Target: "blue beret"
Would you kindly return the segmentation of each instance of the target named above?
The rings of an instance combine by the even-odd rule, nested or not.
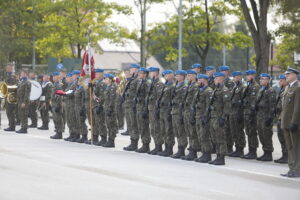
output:
[[[244,73],[247,75],[251,75],[256,74],[256,70],[252,69],[248,70]]]
[[[144,68],[145,67],[140,67],[139,70],[139,72],[149,72],[148,69]]]
[[[296,68],[289,67],[285,73],[286,74],[290,73],[294,73],[298,75],[299,75],[299,70],[295,69]]]
[[[283,74],[282,74],[278,76],[278,79],[283,80],[287,79],[285,78],[287,77]]]
[[[104,78],[114,78],[115,76],[114,75],[110,73],[106,73],[105,75],[104,73]]]
[[[130,68],[134,68],[139,69],[141,67],[137,64],[132,64],[131,63]]]
[[[193,70],[186,70],[186,73],[189,74],[196,74],[194,75],[198,74]]]
[[[163,71],[162,75],[164,76],[165,75],[174,73],[172,70],[168,69],[164,71]]]
[[[209,76],[205,74],[198,74],[197,77],[199,79],[207,79],[208,81],[209,77]]]
[[[73,70],[72,73],[74,75],[79,75],[81,73],[80,70]]]
[[[205,69],[205,71],[210,71],[215,69],[215,67],[213,66],[207,66]]]
[[[104,71],[104,69],[97,68],[96,70],[95,68],[95,73],[103,73]]]
[[[201,68],[203,66],[201,64],[197,63],[193,64],[192,66],[193,70],[195,68]]]
[[[53,71],[52,76],[56,76],[60,75],[60,72],[54,72]]]
[[[160,71],[160,68],[158,67],[149,67],[148,70],[150,72],[156,72]]]
[[[232,72],[232,76],[234,77],[237,76],[241,76],[242,74],[242,72],[238,71],[234,71],[236,72]]]
[[[73,73],[72,75],[72,72],[69,72],[65,75],[68,77],[72,77]]]
[[[221,72],[215,72],[213,75],[214,78],[219,77],[225,77],[225,74]]]
[[[176,70],[175,73],[175,75],[187,75],[187,72],[183,70]]]
[[[271,77],[269,74],[265,73],[261,73],[259,77],[261,78],[262,77],[272,78]]]
[[[224,65],[219,67],[219,71],[229,71],[231,69],[229,68],[231,67]]]

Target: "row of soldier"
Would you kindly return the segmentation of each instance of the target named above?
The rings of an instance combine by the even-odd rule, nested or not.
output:
[[[17,133],[27,133],[27,117],[31,118],[32,123],[29,127],[33,128],[37,127],[37,110],[40,111],[42,122],[41,130],[48,130],[49,118],[49,112],[52,112],[56,135],[51,136],[52,139],[61,139],[66,123],[69,129],[69,136],[65,140],[75,142],[91,144],[107,147],[114,147],[115,136],[124,125],[124,114],[126,119],[127,129],[130,136],[130,144],[124,150],[163,156],[219,165],[225,165],[225,156],[237,157],[267,161],[272,161],[273,144],[272,140],[273,130],[273,121],[277,122],[278,137],[282,148],[282,157],[274,162],[287,163],[287,151],[283,135],[280,126],[281,101],[284,88],[288,85],[284,75],[279,76],[281,89],[278,95],[270,85],[271,78],[269,74],[263,73],[259,75],[259,83],[256,82],[256,70],[247,70],[245,74],[246,84],[243,84],[243,73],[238,71],[232,72],[232,79],[229,78],[230,74],[228,66],[221,66],[217,73],[215,68],[211,66],[205,68],[206,75],[199,73],[202,68],[200,64],[194,64],[190,70],[178,70],[174,72],[170,69],[162,72],[165,82],[160,80],[160,69],[156,67],[144,68],[132,64],[127,74],[126,84],[123,91],[118,90],[114,74],[105,74],[103,69],[95,69],[96,76],[94,81],[85,88],[85,82],[80,79],[80,71],[76,70],[69,73],[63,72],[53,72],[51,82],[48,74],[43,75],[41,82],[43,91],[40,100],[29,102],[29,88],[27,72],[23,71],[20,77],[21,81],[18,88],[18,104],[14,110],[20,110],[21,128]],[[13,112],[6,103],[6,108],[10,126],[5,131],[15,131],[15,118],[11,116]],[[92,120],[93,139],[88,140],[88,127],[86,123],[87,117],[90,125]],[[260,142],[265,153],[258,158],[256,153]],[[246,135],[248,143],[248,153],[244,155],[244,149],[246,145]],[[6,74],[9,80],[13,77],[9,69]],[[177,138],[177,153],[172,152]],[[154,142],[155,148],[150,150],[151,138]],[[32,71],[29,75],[29,79],[34,79],[35,75]],[[212,153],[217,153],[216,159],[212,160]],[[139,138],[142,142],[142,146],[138,148]],[[185,151],[188,146],[189,153],[185,156]],[[203,152],[199,158],[196,152]]]

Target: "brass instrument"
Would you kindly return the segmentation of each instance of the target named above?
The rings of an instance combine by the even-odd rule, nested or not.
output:
[[[16,94],[15,93],[17,89],[17,85],[8,85],[4,82],[0,82],[0,98],[5,99],[6,97],[7,102],[11,104],[16,104],[17,102]]]
[[[120,71],[117,77],[118,77],[119,81],[119,83],[117,89],[117,94],[122,94],[124,90],[126,82],[126,76],[124,71]]]

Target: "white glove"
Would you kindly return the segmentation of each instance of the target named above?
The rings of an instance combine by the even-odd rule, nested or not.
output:
[[[68,94],[72,94],[73,92],[73,90],[69,90],[65,93]]]

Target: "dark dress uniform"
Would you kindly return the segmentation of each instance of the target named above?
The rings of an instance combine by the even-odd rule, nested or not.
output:
[[[300,124],[300,88],[299,84],[296,79],[296,81],[289,84],[284,93],[283,99],[283,103],[281,119],[281,128],[283,129],[286,143],[288,151],[288,161],[289,171],[287,174],[283,174],[284,176],[293,177],[300,177],[300,132],[299,128]]]

